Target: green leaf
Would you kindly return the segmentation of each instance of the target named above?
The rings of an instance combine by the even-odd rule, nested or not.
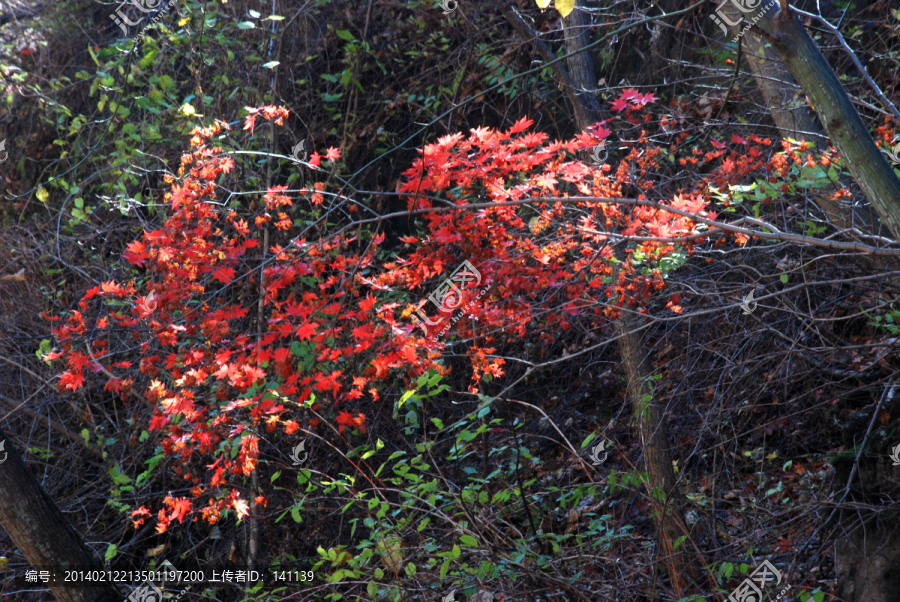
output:
[[[594,439],[596,437],[596,433],[591,433],[583,442],[581,445],[582,449],[586,448]]]
[[[35,353],[39,360],[43,360],[43,356],[51,352],[52,350],[52,342],[47,339],[43,339],[40,343],[39,347]],[[46,361],[47,365],[51,363],[50,361]]]
[[[450,566],[450,559],[446,559],[442,564],[440,571],[440,577],[441,581],[443,581]]]
[[[812,595],[814,602],[823,602],[825,596],[824,592],[819,591],[815,591]]]
[[[339,38],[346,41],[352,41],[355,39],[351,32],[347,30],[336,30],[336,33]]]
[[[42,203],[46,203],[49,198],[49,194],[47,190],[43,187],[39,187],[36,193],[37,199]]]
[[[436,418],[431,418],[432,423],[440,430],[444,430],[444,425],[442,421],[440,419]]]
[[[281,474],[281,471],[276,471],[276,473],[271,477],[270,482],[273,482],[279,478]]]
[[[249,21],[245,21],[238,24],[238,28],[243,30],[252,29],[256,27],[254,23]]]
[[[407,390],[401,398],[398,403],[398,409],[402,407],[407,400],[415,394],[415,390]]]
[[[117,546],[114,544],[109,544],[105,553],[104,558],[104,562],[109,562],[116,556]]]
[[[372,599],[376,598],[378,591],[378,584],[374,580],[370,580],[367,586],[367,592]]]
[[[468,547],[474,547],[478,546],[477,541],[474,537],[468,535],[464,535],[460,537],[460,543]]]
[[[787,274],[783,274],[780,276],[780,280],[783,284],[787,284],[789,277]]]

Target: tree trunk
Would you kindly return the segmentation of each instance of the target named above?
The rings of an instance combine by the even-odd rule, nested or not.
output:
[[[658,398],[652,395],[646,361],[645,345],[635,333],[637,323],[631,314],[623,313],[615,322],[619,353],[622,358],[624,372],[628,380],[627,391],[633,407],[640,435],[645,467],[650,481],[649,485],[657,536],[670,580],[681,599],[689,594],[685,589],[698,582],[701,571],[694,556],[687,551],[689,532],[683,519],[682,510],[684,506],[676,485],[664,411]],[[649,395],[651,399],[644,403],[643,399]]]
[[[765,12],[757,22],[784,64],[800,85],[812,104],[831,141],[837,149],[854,179],[895,239],[900,241],[900,183],[884,155],[876,145],[837,76],[797,18],[791,13],[786,0],[780,0],[782,7],[775,6]]]
[[[589,34],[591,23],[590,15],[582,9],[582,2],[578,1],[574,10],[567,17],[562,20],[565,38],[565,46],[566,54],[577,53],[567,59],[567,66],[571,79],[575,85],[579,102],[574,107],[578,129],[583,130],[601,119],[602,113],[599,103],[592,91],[597,87],[597,78],[595,74],[592,56],[588,51],[578,52],[590,43]]]
[[[663,409],[655,398],[642,406],[642,400],[649,391],[649,374],[644,361],[645,349],[643,342],[635,333],[635,323],[629,315],[624,314],[616,323],[619,350],[628,382],[627,390],[635,411],[643,447],[644,465],[650,479],[650,491],[657,533],[670,581],[680,597],[686,596],[688,588],[702,573],[694,556],[687,552],[687,530],[680,513],[683,506],[677,492]],[[554,76],[572,103],[577,128],[582,131],[602,119],[603,115],[598,101],[590,91],[597,85],[591,54],[580,52],[567,59],[567,70],[557,63],[553,66]],[[590,16],[577,3],[574,11],[563,20],[567,54],[581,50],[589,43]],[[551,51],[539,40],[529,26],[505,0],[499,0],[498,6],[510,22],[525,39],[536,40],[539,52],[547,61],[555,58]],[[681,540],[679,547],[675,550],[677,540]],[[662,492],[658,500],[655,492]]]
[[[86,587],[73,584],[63,585],[63,571],[68,569],[91,570],[103,570],[103,565],[66,521],[53,501],[45,492],[12,446],[12,442],[0,430],[0,441],[5,441],[4,452],[0,452],[0,459],[6,458],[0,465],[0,524],[33,567],[56,573],[57,584],[50,583],[49,587],[59,602],[122,602],[123,598],[112,585]]]
[[[618,338],[618,347],[627,381],[627,391],[633,407],[640,434],[645,468],[649,476],[650,497],[654,510],[654,521],[662,555],[670,581],[680,598],[687,596],[687,589],[699,580],[700,571],[693,556],[686,551],[688,534],[681,512],[683,505],[677,491],[664,413],[658,399],[653,397],[646,403],[642,401],[649,392],[649,374],[645,361],[646,347],[635,331],[637,324],[632,314],[623,313],[614,325]],[[581,10],[579,1],[571,14],[563,20],[566,37],[566,54],[578,51],[589,43],[588,35],[590,19],[587,13]],[[582,91],[593,89],[596,82],[591,55],[586,51],[567,58],[568,69],[577,89]],[[599,104],[594,95],[582,92],[579,97],[582,102],[580,109],[576,108],[576,125],[582,131],[602,118]],[[676,551],[676,543],[681,542]]]

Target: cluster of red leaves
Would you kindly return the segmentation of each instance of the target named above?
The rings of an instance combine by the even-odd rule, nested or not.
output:
[[[103,373],[108,388],[127,396],[135,374],[127,360],[139,349],[139,370],[147,384],[145,396],[155,409],[148,430],[161,432],[164,453],[180,458],[174,471],[193,485],[191,498],[166,498],[158,514],[158,532],[191,515],[215,523],[229,507],[242,519],[249,505],[229,483],[254,471],[259,455],[257,428],[291,434],[301,428],[302,404],[314,395],[337,404],[353,404],[366,395],[376,402],[386,379],[410,380],[431,369],[445,375],[437,338],[418,336],[408,318],[414,307],[376,298],[393,287],[427,292],[465,259],[478,267],[491,294],[475,298],[475,290],[464,290],[467,315],[454,326],[454,334],[472,340],[469,350],[473,371],[473,393],[484,376],[502,377],[503,359],[492,357],[499,332],[521,336],[534,325],[544,338],[585,315],[596,323],[616,316],[624,304],[640,307],[664,284],[656,263],[683,243],[662,239],[698,234],[693,220],[657,208],[593,201],[560,202],[541,198],[583,196],[616,199],[635,189],[651,190],[659,149],[649,146],[644,132],[616,168],[587,166],[572,155],[604,140],[611,132],[600,125],[572,140],[548,142],[546,134],[527,131],[533,122],[523,118],[505,133],[477,127],[468,138],[456,133],[425,147],[399,191],[410,194],[409,209],[431,209],[430,197],[441,196],[459,209],[424,214],[429,237],[394,263],[379,265],[374,260],[383,235],[364,245],[351,236],[271,246],[268,261],[252,263],[244,254],[258,246],[263,228],[290,229],[292,200],[285,187],[272,186],[252,224],[216,202],[217,183],[235,164],[209,141],[229,127],[223,123],[193,130],[192,146],[166,199],[171,209],[164,225],[127,246],[126,261],[151,273],[140,298],[136,285],[110,282],[87,292],[78,307],[54,330],[69,368],[60,376],[60,388],[74,391],[85,385],[87,373]],[[230,303],[240,286],[257,292],[261,272],[267,321],[262,333],[254,321],[256,302]],[[704,195],[687,191],[669,201],[667,205],[694,214],[707,209]],[[634,112],[656,98],[627,90],[621,97],[628,122],[641,121]],[[244,129],[253,132],[257,117],[280,123],[288,114],[277,106],[250,110]],[[340,429],[365,429],[365,414],[342,410],[334,417]],[[620,236],[637,237],[620,255],[618,270],[614,270],[612,245]],[[153,514],[143,506],[132,514],[137,526]],[[128,344],[110,345],[111,338],[127,332]],[[341,154],[330,148],[325,158],[334,162]],[[313,357],[314,362],[297,362],[297,357]],[[467,205],[490,204],[475,211]],[[201,480],[204,467],[213,473]]]
[[[257,248],[263,227],[292,222],[284,212],[294,204],[284,187],[272,187],[263,198],[264,208],[250,225],[234,211],[223,211],[216,201],[217,180],[234,167],[233,160],[208,141],[228,128],[227,123],[192,131],[192,152],[183,158],[178,181],[170,177],[171,191],[166,198],[171,213],[162,227],[129,244],[124,256],[130,264],[147,269],[151,276],[141,298],[134,283],[122,285],[112,281],[91,289],[53,331],[62,349],[46,359],[65,357],[67,368],[60,376],[59,388],[74,391],[85,386],[88,373],[104,373],[107,389],[117,391],[127,400],[132,380],[118,377],[117,373],[135,377],[129,361],[116,361],[118,355],[139,353],[139,371],[149,384],[144,395],[156,408],[148,428],[163,433],[163,451],[180,459],[174,470],[192,485],[193,500],[207,496],[211,505],[197,513],[214,522],[223,510],[231,507],[241,519],[249,507],[236,490],[227,491],[230,478],[250,475],[259,457],[257,426],[271,433],[280,428],[289,435],[301,428],[298,419],[306,413],[300,405],[314,394],[334,404],[351,403],[365,395],[378,400],[380,382],[389,377],[414,378],[431,368],[441,371],[436,353],[421,349],[417,339],[378,319],[375,298],[348,276],[372,264],[380,239],[363,255],[353,253],[355,238],[333,238],[316,242],[297,240],[285,247],[272,245],[269,261],[263,266],[265,331],[259,333],[247,304],[228,303],[240,286],[258,291],[259,262],[249,268],[245,252]],[[159,512],[157,529],[162,533],[173,520],[183,521],[197,501],[167,498]],[[365,430],[365,414],[343,410],[335,417],[341,433],[347,428]],[[279,122],[288,115],[282,108],[252,109],[244,128],[251,131],[257,117]],[[314,358],[311,368],[301,368],[297,360],[300,342]],[[132,344],[111,348],[110,339],[124,331]],[[213,472],[203,483],[203,457],[217,459],[204,467]],[[150,514],[143,506],[133,516],[138,525]],[[332,162],[340,156],[334,148],[326,156]]]
[[[589,166],[572,157],[573,153],[600,143],[612,133],[601,124],[571,140],[548,142],[546,134],[527,132],[533,122],[523,118],[505,133],[483,128],[473,129],[468,139],[459,133],[440,138],[437,143],[425,146],[423,155],[405,174],[406,180],[398,190],[409,195],[409,210],[431,209],[436,195],[460,209],[423,214],[430,234],[424,242],[412,237],[403,241],[419,244],[409,256],[400,258],[372,282],[380,287],[422,290],[425,296],[437,285],[436,277],[447,274],[466,259],[484,275],[479,285],[462,291],[465,314],[453,327],[458,337],[475,341],[469,350],[473,365],[473,393],[483,375],[501,376],[503,359],[489,357],[499,341],[539,331],[548,344],[557,328],[570,329],[574,320],[588,313],[594,325],[616,317],[624,304],[641,307],[664,283],[658,268],[642,271],[640,267],[660,261],[675,249],[677,242],[643,241],[625,250],[616,274],[609,234],[673,239],[698,233],[694,221],[654,207],[587,201],[568,202],[537,200],[543,198],[580,196],[618,198],[637,187],[648,191],[654,186],[650,175],[661,151],[648,146],[644,132],[616,168]],[[633,123],[641,120],[632,113],[655,98],[628,90],[613,105],[627,110],[627,119]],[[694,214],[706,211],[706,201],[703,194],[687,193],[674,197],[667,205]],[[441,331],[452,313],[437,311],[442,321],[428,332]],[[418,308],[407,304],[400,315],[406,319]],[[476,210],[466,207],[476,203],[493,205]],[[535,198],[529,205],[512,204]],[[490,295],[480,294],[487,286]]]

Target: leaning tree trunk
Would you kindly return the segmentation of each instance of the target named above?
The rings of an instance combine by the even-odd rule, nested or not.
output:
[[[0,525],[32,566],[54,571],[60,584],[63,577],[62,572],[68,569],[103,570],[103,566],[64,518],[55,504],[28,469],[4,433],[0,430],[0,441],[5,441],[5,451],[0,454],[1,460],[6,453],[6,458],[0,465]],[[111,585],[84,586],[55,584],[51,583],[49,587],[59,602],[122,602],[123,598]]]
[[[763,35],[770,43],[809,99],[831,141],[837,149],[854,179],[895,239],[900,241],[900,183],[884,155],[878,148],[839,79],[795,15],[791,12],[786,0],[780,0],[782,5],[766,12],[757,22]]]
[[[778,55],[760,34],[751,28],[740,38],[741,53],[767,106],[769,113],[782,137],[814,143],[821,148],[824,136],[811,111],[803,98],[800,87]],[[841,229],[855,228],[867,234],[888,235],[887,231],[878,221],[878,217],[867,204],[853,206],[831,197],[838,188],[836,184],[813,192],[813,198],[831,222]],[[746,24],[741,20],[742,14],[732,3],[725,3],[722,8],[731,23],[737,23],[730,28],[735,36]],[[876,264],[882,260],[874,259],[870,263]]]
[[[643,447],[645,467],[650,479],[650,497],[654,507],[654,518],[661,547],[666,559],[665,566],[671,582],[680,597],[685,596],[692,582],[697,582],[701,571],[695,557],[687,552],[686,538],[689,534],[680,513],[682,505],[678,495],[666,430],[664,411],[655,397],[647,405],[641,401],[649,391],[649,374],[644,360],[646,347],[635,332],[636,324],[630,316],[624,314],[616,323],[619,350],[628,383],[628,393],[635,410]],[[589,16],[577,6],[563,21],[567,54],[578,53],[567,59],[567,68],[558,63],[550,65],[555,79],[570,100],[578,129],[583,130],[601,120],[603,116],[599,103],[592,92],[597,83],[591,54],[582,50],[589,43],[588,34],[591,23]],[[556,58],[507,0],[496,0],[496,4],[507,19],[524,39],[536,43],[538,52],[549,62]],[[664,494],[657,498],[656,491]]]

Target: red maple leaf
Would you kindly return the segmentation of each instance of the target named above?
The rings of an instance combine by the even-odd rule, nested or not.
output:
[[[340,411],[336,417],[336,421],[339,425],[339,433],[342,433],[345,427],[350,425],[352,423],[353,419],[350,413],[345,411]]]
[[[60,376],[60,384],[62,388],[74,391],[83,386],[85,379],[82,373],[73,373],[70,371],[65,371]]]
[[[134,241],[127,246],[127,251],[123,253],[123,257],[130,263],[139,267],[143,267],[149,256],[143,243],[139,241]]]
[[[220,267],[213,272],[213,278],[223,283],[223,284],[227,284],[233,280],[235,276],[235,270],[229,267]]]
[[[232,501],[232,506],[235,510],[237,514],[239,520],[241,520],[247,516],[249,516],[249,507],[248,503],[244,499],[237,498]]]
[[[628,107],[628,103],[624,100],[619,98],[610,103],[613,110],[620,112],[624,110]]]
[[[189,499],[185,498],[166,498],[165,502],[172,510],[169,519],[172,520],[177,519],[181,524],[184,518],[191,510],[191,503]]]
[[[307,340],[311,338],[316,332],[316,326],[312,323],[307,323],[302,325],[296,330],[295,335],[302,340]]]

